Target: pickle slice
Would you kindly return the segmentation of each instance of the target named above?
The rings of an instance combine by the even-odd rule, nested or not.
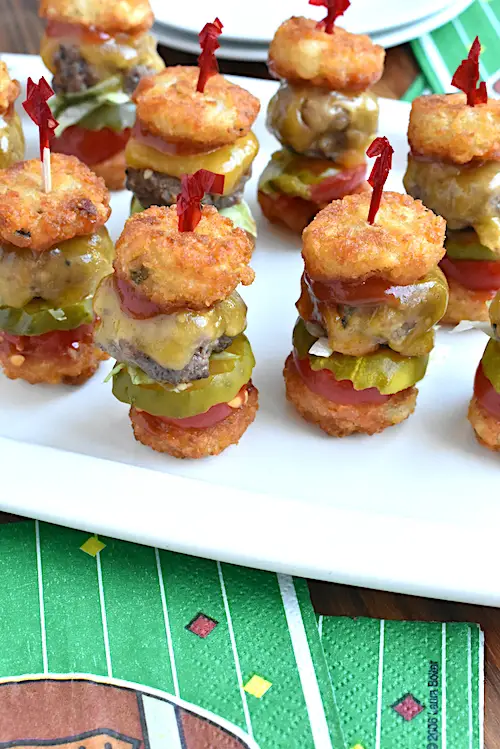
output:
[[[495,330],[500,326],[500,293],[497,294],[492,302],[489,310],[490,318],[492,324]],[[500,334],[500,330],[496,330],[498,336],[499,332]]]
[[[48,302],[40,300],[32,301],[22,308],[0,307],[0,329],[11,335],[28,336],[39,336],[51,331],[64,330],[71,330],[84,324],[92,323],[94,319],[92,304],[92,295],[77,303],[60,308],[56,308]]]
[[[209,366],[210,373],[208,378],[192,382],[183,389],[151,382],[151,384],[133,384],[132,377],[126,366],[113,376],[113,393],[117,399],[124,403],[132,405],[153,415],[174,418],[186,418],[206,412],[214,405],[231,401],[245,384],[250,380],[255,361],[249,341],[242,333],[234,339],[230,347],[220,354],[212,355]]]
[[[308,354],[309,350],[317,339],[308,332],[302,319],[300,317],[294,329],[293,338],[294,346],[300,358],[309,357],[311,369],[315,370],[328,369],[334,374],[337,380],[350,380],[357,391],[375,387],[382,394],[391,395],[411,387],[424,377],[428,363],[428,356],[410,357],[403,356],[388,348],[380,348],[375,353],[358,357],[341,354],[335,352],[329,357],[319,357]]]
[[[472,228],[460,231],[448,231],[445,246],[447,254],[450,258],[458,260],[475,260],[500,261],[499,255],[494,252],[480,242],[477,234]]]
[[[500,394],[500,342],[494,340],[490,340],[487,345],[482,360],[482,365],[484,373],[493,386],[496,392]]]

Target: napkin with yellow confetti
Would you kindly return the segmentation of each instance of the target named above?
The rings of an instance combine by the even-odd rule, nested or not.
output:
[[[305,580],[177,554],[31,521],[0,525],[0,746],[69,749],[344,749],[334,696]]]

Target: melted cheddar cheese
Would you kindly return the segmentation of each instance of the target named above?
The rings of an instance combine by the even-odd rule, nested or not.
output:
[[[180,179],[184,174],[192,174],[201,168],[225,176],[224,195],[231,194],[242,176],[247,172],[259,150],[258,140],[252,132],[232,144],[210,152],[187,155],[175,155],[162,152],[131,137],[126,148],[126,160],[127,166],[138,169],[152,169]]]

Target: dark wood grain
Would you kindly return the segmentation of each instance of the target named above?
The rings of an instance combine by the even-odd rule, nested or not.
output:
[[[500,749],[500,613],[497,609],[464,605],[385,593],[358,588],[311,581],[310,586],[314,604],[317,611],[325,615],[368,616],[387,619],[396,619],[479,622],[483,627],[486,635],[486,749]],[[0,0],[0,52],[38,53],[39,41],[44,27],[37,16],[37,0]],[[388,51],[385,74],[376,89],[378,94],[394,98],[400,98],[415,78],[418,68],[408,46],[401,46]],[[266,65],[221,61],[221,72],[260,77],[267,77]],[[171,49],[161,48],[162,55],[168,64],[193,64],[195,57]],[[11,522],[18,519],[0,513],[0,522]]]

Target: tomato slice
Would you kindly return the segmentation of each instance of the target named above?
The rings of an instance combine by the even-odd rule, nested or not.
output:
[[[366,172],[366,163],[353,168],[343,170],[336,175],[328,178],[317,184],[311,185],[311,198],[314,203],[329,203],[334,200],[339,199],[351,193],[362,184],[365,178]]]
[[[221,403],[213,406],[206,412],[190,417],[179,419],[173,419],[166,417],[152,415],[144,411],[138,411],[138,415],[142,422],[142,426],[152,432],[157,432],[166,426],[171,425],[186,429],[199,429],[210,428],[221,422],[237,410],[233,408],[227,403]],[[249,385],[245,384],[238,393],[238,396],[243,396]]]
[[[370,404],[375,405],[385,403],[392,396],[381,394],[375,387],[362,390],[356,390],[350,380],[337,380],[332,371],[324,369],[316,371],[311,369],[308,357],[300,359],[297,352],[294,348],[293,354],[295,365],[300,376],[310,390],[332,402],[345,405],[353,405]]]
[[[338,279],[325,282],[313,280],[304,272],[304,282],[310,294],[318,301],[333,304],[342,304],[353,306],[371,305],[398,301],[398,290],[405,287],[395,286],[382,278],[372,277],[360,282],[348,282]]]
[[[466,288],[473,291],[496,291],[500,289],[500,261],[474,260],[455,260],[446,255],[441,261],[440,266],[447,277],[456,281]]]
[[[130,135],[130,128],[117,132],[109,128],[103,128],[99,130],[89,130],[78,125],[74,125],[69,127],[57,138],[52,141],[52,151],[75,156],[81,161],[89,166],[100,163],[112,157],[124,149]]]
[[[72,330],[66,331],[52,331],[39,336],[15,336],[0,331],[0,351],[9,355],[20,353],[31,357],[46,358],[57,358],[68,353],[71,348],[77,352],[81,343],[92,343],[95,324],[84,324]]]
[[[264,213],[269,220],[273,222],[280,222],[296,233],[301,233],[305,227],[309,224],[320,209],[320,206],[312,202],[298,197],[294,197],[282,194],[269,194],[259,190],[258,197],[259,203]]]
[[[495,389],[490,381],[485,374],[481,363],[480,363],[476,372],[474,384],[474,393],[480,405],[494,417],[500,420],[500,395]]]

